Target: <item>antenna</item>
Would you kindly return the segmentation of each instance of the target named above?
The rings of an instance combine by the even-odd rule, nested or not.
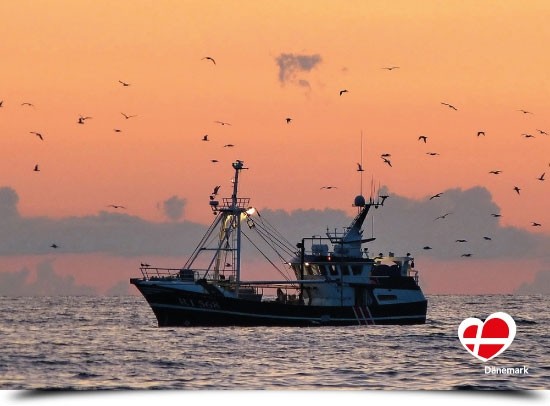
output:
[[[361,141],[360,148],[360,191],[360,195],[363,195],[363,133],[361,129],[361,134],[360,143]]]

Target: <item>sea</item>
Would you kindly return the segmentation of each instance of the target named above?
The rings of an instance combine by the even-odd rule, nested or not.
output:
[[[214,393],[218,394],[249,393],[275,394],[280,393],[382,393],[502,393],[515,394],[515,399],[546,399],[550,385],[550,296],[484,295],[428,295],[428,317],[425,325],[400,326],[302,327],[292,328],[270,327],[199,327],[159,328],[152,311],[142,296],[104,297],[79,296],[61,297],[0,297],[0,387],[9,398],[20,402],[50,399],[54,392],[56,404],[68,394],[117,393]],[[464,319],[474,317],[483,321],[494,312],[505,312],[515,320],[516,336],[510,346],[498,356],[485,362],[466,351],[458,337],[458,327]]]

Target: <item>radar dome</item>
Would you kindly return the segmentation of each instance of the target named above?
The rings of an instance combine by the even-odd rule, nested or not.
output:
[[[362,207],[365,206],[366,202],[366,201],[364,197],[365,196],[359,195],[355,197],[354,202],[354,206],[358,207]]]

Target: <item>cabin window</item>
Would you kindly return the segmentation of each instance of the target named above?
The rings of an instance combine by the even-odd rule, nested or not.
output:
[[[360,275],[362,274],[363,266],[364,265],[356,264],[355,265],[351,265],[352,273],[354,275]]]
[[[396,295],[384,294],[380,294],[382,295],[377,295],[377,297],[379,301],[383,301],[396,300],[397,298],[397,296]]]

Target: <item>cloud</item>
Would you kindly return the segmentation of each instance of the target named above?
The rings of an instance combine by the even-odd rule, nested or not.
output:
[[[163,202],[162,206],[164,214],[169,219],[173,221],[177,221],[181,219],[183,215],[185,206],[186,204],[186,200],[177,196],[172,196],[172,197]]]
[[[323,60],[319,54],[308,55],[288,53],[283,53],[276,57],[276,62],[279,68],[279,80],[282,84],[291,83],[296,83],[300,86],[309,88],[310,86],[308,81],[302,78],[297,78],[297,74],[308,72],[315,68]]]
[[[537,273],[533,282],[531,283],[524,283],[513,293],[520,295],[530,295],[537,294],[550,295],[550,270],[544,270]]]
[[[51,259],[37,264],[35,272],[32,272],[26,267],[16,272],[0,272],[0,295],[5,296],[51,296],[60,295],[71,296],[96,295],[98,291],[94,288],[89,286],[77,284],[73,275],[62,276],[55,273]]]
[[[504,227],[491,214],[499,211],[499,207],[493,202],[490,194],[485,188],[451,189],[444,192],[440,198],[414,200],[383,190],[382,193],[390,195],[383,207],[372,209],[373,220],[367,220],[364,225],[364,235],[369,238],[374,231],[375,240],[367,246],[372,254],[390,251],[400,254],[409,252],[415,255],[421,254],[440,259],[460,258],[467,253],[478,259],[526,258],[548,257],[547,248],[550,244],[550,236],[513,227]],[[44,217],[22,217],[17,214],[18,195],[11,189],[0,189],[0,211],[12,215],[0,217],[0,227],[4,236],[0,245],[0,256],[30,255],[76,253],[99,253],[123,257],[168,256],[176,257],[189,254],[207,230],[207,225],[187,221],[154,223],[125,213],[100,212],[96,215],[55,219]],[[297,210],[290,212],[263,207],[260,214],[293,245],[305,237],[316,235],[325,236],[327,228],[340,230],[351,223],[352,218],[343,211],[334,209],[316,210]],[[185,198],[173,197],[166,201],[172,219],[180,218],[184,207]],[[451,213],[443,219],[434,220],[445,213]],[[60,246],[55,250],[49,246],[53,243]],[[432,250],[423,250],[423,246],[431,246]],[[458,244],[458,239],[468,240]]]

